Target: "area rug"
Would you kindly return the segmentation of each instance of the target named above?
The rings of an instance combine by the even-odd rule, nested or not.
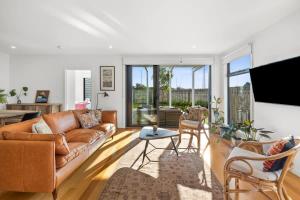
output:
[[[181,149],[178,158],[174,151],[170,150],[164,150],[149,148],[148,152],[150,152],[148,155],[153,162],[146,161],[144,165],[142,165],[140,169],[141,159],[133,166],[132,165],[140,153],[144,148],[144,141],[142,141],[124,155],[119,162],[118,168],[111,178],[108,181],[100,197],[101,200],[129,200],[133,199],[148,200],[152,200],[156,199],[161,200],[181,200],[185,199],[190,200],[216,200],[223,199],[222,186],[208,166],[204,162],[199,153]],[[157,147],[163,147],[168,149],[171,147],[171,143],[169,139],[152,141],[152,144]],[[188,144],[188,139],[184,139],[180,146],[180,147]]]

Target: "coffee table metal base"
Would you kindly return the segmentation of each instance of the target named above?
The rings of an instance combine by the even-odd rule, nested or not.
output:
[[[139,167],[140,169],[143,166],[145,158],[147,158],[149,162],[157,162],[159,161],[154,161],[149,158],[147,154],[148,154],[157,149],[167,149],[165,148],[161,148],[157,147],[150,143],[150,140],[146,140],[144,151],[143,150],[131,166],[132,167],[133,167],[135,163],[136,163],[139,159],[143,154],[142,162]],[[176,154],[178,158],[178,151],[176,147],[175,143],[172,137],[170,137],[173,147],[174,148],[169,150],[173,150],[177,153]],[[149,145],[150,144],[154,149],[147,153],[147,149]]]

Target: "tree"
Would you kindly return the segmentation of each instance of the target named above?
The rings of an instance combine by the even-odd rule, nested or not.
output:
[[[169,92],[170,86],[170,84],[169,83],[173,76],[172,71],[170,67],[161,67],[159,73],[160,88],[163,93],[165,93]]]

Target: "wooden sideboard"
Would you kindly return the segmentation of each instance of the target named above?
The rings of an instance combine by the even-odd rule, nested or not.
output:
[[[62,111],[61,110],[62,104],[52,103],[23,103],[21,104],[7,104],[6,106],[7,110],[26,110],[39,111],[43,114],[48,114],[58,112]]]

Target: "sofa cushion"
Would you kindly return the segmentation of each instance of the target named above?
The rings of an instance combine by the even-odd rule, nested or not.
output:
[[[65,155],[69,154],[70,150],[68,145],[64,136],[60,134],[35,134],[23,132],[4,132],[3,134],[3,138],[6,140],[17,140],[36,141],[55,141],[55,154],[61,155]]]
[[[66,164],[74,159],[80,155],[80,153],[84,152],[84,151],[88,150],[88,145],[85,143],[75,142],[77,143],[69,143],[70,153],[66,155],[56,155],[56,168],[60,168],[66,165]]]
[[[84,113],[86,114],[82,114],[78,115],[78,118],[80,122],[82,128],[90,128],[99,124],[99,123],[94,114],[90,113]]]
[[[66,133],[66,137],[68,142],[79,142],[88,143],[92,144],[93,143],[98,139],[104,134],[102,131],[89,129],[75,129],[71,131]]]
[[[78,127],[82,127],[81,126],[78,116],[82,114],[88,113],[90,111],[87,109],[83,109],[81,110],[74,110],[72,111],[75,117],[76,121]]]
[[[90,113],[95,116],[95,117],[99,123],[102,123],[102,110],[101,109],[99,110],[90,110],[89,113]]]
[[[6,125],[0,128],[0,133],[5,131],[12,132],[27,132],[31,133],[32,131],[32,126],[33,124],[38,122],[41,118],[42,117],[39,117],[31,120],[29,120],[22,122],[16,123],[14,124]]]
[[[39,119],[41,120],[36,123],[32,125],[32,132],[35,133],[48,134],[52,133],[52,131],[46,122],[42,119]]]
[[[79,128],[75,117],[72,111],[67,111],[63,112],[60,112],[51,114],[43,115],[43,117],[45,121],[49,126],[54,133],[62,133],[70,131],[74,129]]]
[[[99,130],[102,131],[107,134],[108,133],[116,130],[116,128],[114,124],[110,123],[103,123],[101,124],[100,124],[91,128],[91,129],[95,130]]]

